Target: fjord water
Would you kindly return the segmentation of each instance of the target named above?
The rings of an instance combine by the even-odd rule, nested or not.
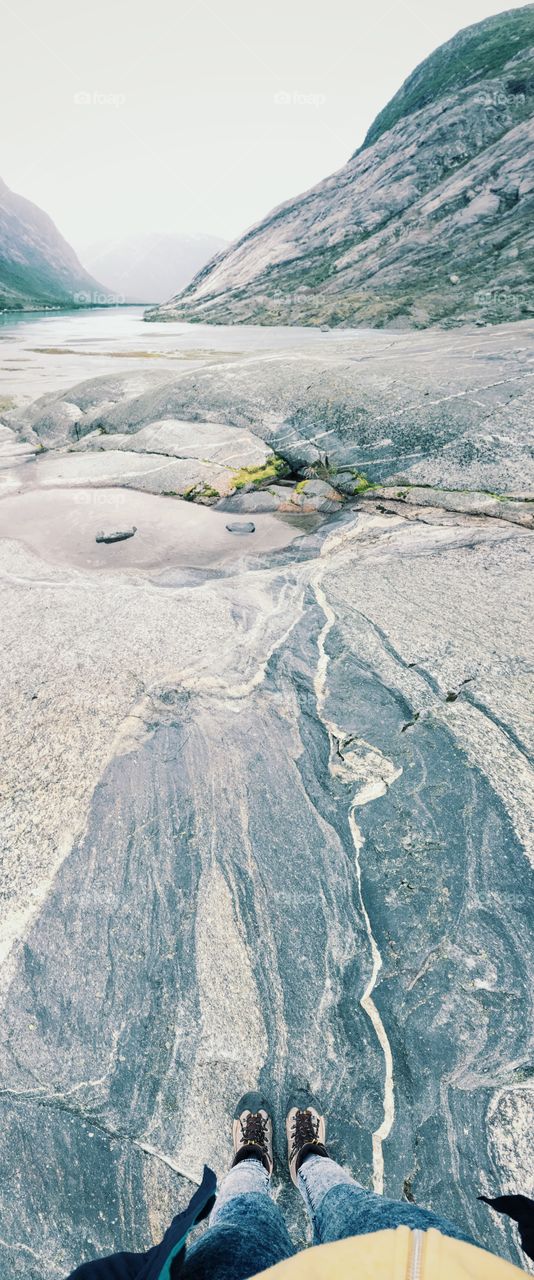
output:
[[[146,323],[143,319],[144,307],[133,306],[116,308],[97,308],[88,310],[6,313],[0,315],[0,350],[1,400],[12,399],[17,405],[28,403],[43,394],[71,386],[87,378],[133,370],[145,361],[174,375],[183,360],[188,368],[211,353],[221,360],[268,351],[278,352],[304,346],[311,350],[324,346],[330,336],[316,329],[292,327],[271,329],[258,326],[212,326],[204,324],[172,323]],[[346,339],[354,344],[355,336],[348,331]]]

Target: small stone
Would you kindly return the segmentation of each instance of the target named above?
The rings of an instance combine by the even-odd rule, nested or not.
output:
[[[450,282],[454,285],[458,284],[460,281],[460,277],[456,274],[451,274],[449,277]]]
[[[229,532],[240,535],[255,533],[255,524],[251,521],[249,522],[234,522],[230,524],[226,524],[226,528]]]
[[[132,526],[131,528],[123,530],[109,531],[99,531],[96,536],[96,543],[112,543],[128,539],[134,536],[136,530],[136,526]]]

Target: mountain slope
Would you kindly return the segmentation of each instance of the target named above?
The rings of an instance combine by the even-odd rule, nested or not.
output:
[[[89,246],[81,255],[89,270],[94,273],[125,301],[159,302],[168,298],[170,290],[182,289],[207,262],[227,246],[228,242],[216,236],[155,233],[151,233],[120,240],[110,240]]]
[[[107,300],[107,296],[101,285],[83,268],[74,251],[62,236],[49,216],[35,204],[10,190],[0,178],[0,309],[21,309],[54,306],[66,307]]]
[[[400,120],[438,99],[482,80],[492,80],[506,74],[506,65],[530,45],[533,39],[532,5],[495,16],[462,30],[417,66],[387,106],[381,111],[368,131],[363,146],[368,146]]]
[[[372,125],[362,146],[343,168],[304,194],[278,207],[204,270],[170,303],[147,314],[147,318],[274,324],[409,326],[489,322],[526,317],[534,311],[534,47],[534,4],[490,18],[458,34],[417,68]]]

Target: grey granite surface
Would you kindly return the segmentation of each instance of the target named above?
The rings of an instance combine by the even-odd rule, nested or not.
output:
[[[534,802],[532,691],[532,324],[526,322],[452,333],[298,332],[243,333],[195,329],[195,367],[133,371],[125,348],[117,373],[65,387],[49,372],[56,389],[6,418],[0,433],[0,715],[1,791],[0,1272],[33,1280],[56,1280],[91,1255],[152,1243],[197,1182],[205,1158],[222,1174],[230,1156],[230,1119],[238,1093],[258,1085],[270,1095],[277,1115],[277,1192],[297,1243],[304,1240],[303,1216],[284,1172],[281,1120],[289,1087],[308,1083],[326,1107],[332,1151],[365,1184],[448,1213],[489,1247],[519,1262],[518,1239],[476,1198],[478,1193],[533,1192],[532,913]],[[109,546],[94,542],[98,529],[136,527],[135,537]],[[253,514],[254,536],[234,537],[225,526]],[[359,469],[380,485],[354,497]],[[193,340],[180,328],[173,346]]]
[[[49,393],[8,417],[20,441],[48,451],[48,455],[19,469],[36,484],[127,484],[154,492],[202,492],[203,484],[226,495],[239,468],[270,462],[273,450],[294,470],[326,461],[335,473],[345,467],[357,469],[376,482],[405,480],[411,485],[534,494],[534,440],[532,428],[533,323],[528,321],[482,329],[472,327],[456,332],[391,333],[345,330],[317,336],[312,348],[301,332],[272,331],[273,350],[226,354],[221,340],[219,352],[208,349],[205,330],[199,337],[206,347],[200,367],[163,376],[161,372],[124,373],[85,380],[65,391]],[[13,471],[9,482],[13,488],[18,480]]]
[[[299,542],[247,559],[251,545],[221,572],[179,567],[100,570],[62,562],[17,540],[0,541],[3,640],[0,679],[5,857],[2,989],[0,1177],[2,1272],[32,1280],[54,1280],[94,1253],[150,1244],[198,1179],[205,1159],[222,1174],[230,1156],[229,1118],[239,1091],[258,1085],[268,1091],[277,1115],[278,1193],[301,1243],[304,1222],[284,1174],[281,1115],[291,1083],[309,1084],[325,1105],[333,1154],[369,1187],[412,1198],[454,1218],[488,1247],[518,1262],[521,1256],[513,1233],[476,1199],[478,1192],[532,1191],[532,829],[531,610],[532,534],[501,520],[413,507],[406,513],[346,512]]]

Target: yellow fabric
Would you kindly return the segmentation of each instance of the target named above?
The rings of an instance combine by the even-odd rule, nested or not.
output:
[[[401,1226],[396,1228],[321,1245],[306,1249],[261,1273],[262,1278],[273,1280],[412,1280],[412,1268],[414,1233],[409,1227]],[[523,1270],[482,1249],[443,1235],[432,1228],[422,1234],[422,1249],[418,1280],[517,1280],[526,1274]]]

